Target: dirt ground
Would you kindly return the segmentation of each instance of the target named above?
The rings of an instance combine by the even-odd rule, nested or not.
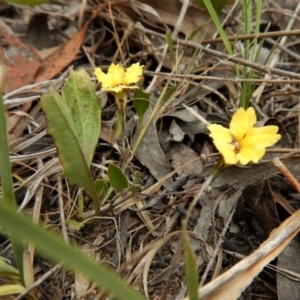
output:
[[[233,58],[228,55],[215,27],[206,11],[196,6],[189,6],[183,19],[179,17],[183,10],[183,1],[99,1],[60,0],[34,7],[18,6],[0,2],[1,66],[6,65],[9,71],[4,89],[17,204],[25,211],[70,242],[75,243],[88,255],[119,273],[125,280],[150,299],[184,299],[186,295],[186,280],[182,238],[182,224],[191,203],[209,176],[219,158],[205,125],[185,107],[190,107],[208,122],[228,125],[242,95],[243,83],[234,72],[234,62],[242,72],[245,65],[254,70],[251,105],[255,108],[260,125],[277,125],[282,138],[263,158],[258,164],[231,166],[209,185],[196,204],[188,221],[188,233],[199,275],[200,285],[204,286],[252,254],[275,232],[284,221],[293,216],[299,207],[299,122],[300,38],[299,4],[295,1],[264,1],[260,27],[258,58],[255,62],[243,57],[242,50],[247,39],[252,43],[257,36],[247,37],[243,36],[242,7],[239,1],[233,1],[223,9],[220,19],[236,53]],[[115,124],[116,106],[111,94],[101,94],[97,83],[97,93],[101,95],[102,113],[101,130],[91,169],[93,179],[107,179],[107,164],[113,163],[121,168],[127,163],[125,174],[131,184],[137,170],[140,174],[138,193],[114,191],[106,202],[101,204],[101,215],[81,228],[74,226],[87,219],[93,211],[93,203],[84,190],[70,184],[60,176],[62,170],[52,138],[47,134],[45,117],[41,108],[40,97],[49,92],[49,86],[61,89],[71,66],[75,71],[83,68],[94,78],[93,70],[97,66],[106,70],[113,61],[127,67],[137,62],[144,66],[142,91],[150,93],[150,109],[145,113],[144,124],[166,86],[168,89],[166,101],[154,118],[135,153],[130,152],[141,129],[133,102],[128,102],[124,137],[115,140]],[[253,276],[251,265],[231,278],[233,286],[238,276],[249,282],[238,299],[300,299],[299,236],[293,238],[277,254],[259,267],[262,271]],[[42,257],[35,255],[34,274],[36,282],[44,276],[34,289],[36,298],[41,300],[78,299],[106,299],[106,295],[80,275],[65,271]],[[0,237],[0,256],[13,261],[9,243],[5,237]],[[213,296],[204,299],[234,299],[233,295]],[[78,214],[78,200],[83,199],[82,215]],[[278,167],[274,161],[278,156],[284,167]],[[4,299],[27,299],[15,295]],[[253,22],[255,22],[255,5],[253,0]],[[171,33],[166,44],[166,32]]]

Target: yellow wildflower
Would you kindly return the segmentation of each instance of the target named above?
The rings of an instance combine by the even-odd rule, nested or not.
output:
[[[111,92],[114,96],[119,114],[120,125],[124,128],[125,123],[127,100],[127,95],[130,90],[139,88],[140,87],[136,84],[142,79],[143,67],[138,63],[133,64],[125,71],[121,65],[112,63],[108,69],[107,75],[99,68],[95,68],[94,73],[97,79],[101,85],[103,91]],[[118,136],[118,130],[116,134]]]
[[[257,121],[254,109],[251,107],[246,110],[243,108],[239,108],[233,116],[230,124],[229,129],[217,124],[212,124],[207,127],[210,132],[210,134],[216,147],[222,155],[226,164],[235,164],[239,163],[245,165],[251,162],[257,163],[264,155],[266,148],[272,146],[281,138],[281,134],[277,134],[278,130],[278,126],[266,126],[258,128],[254,127],[254,125]]]
[[[102,85],[102,90],[115,93],[125,92],[131,89],[140,88],[137,84],[140,80],[142,76],[143,70],[143,66],[141,66],[137,63],[132,65],[125,71],[121,65],[116,64],[112,63],[109,68],[106,75],[100,68],[95,68],[94,73],[99,81]]]

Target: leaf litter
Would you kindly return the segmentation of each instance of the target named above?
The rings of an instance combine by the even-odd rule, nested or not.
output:
[[[24,32],[18,28],[18,22],[24,22],[25,9],[8,5],[2,12],[1,49],[4,55],[0,65],[9,69],[4,99],[7,111],[13,172],[16,176],[15,187],[18,205],[32,215],[35,221],[41,221],[50,226],[67,240],[75,242],[85,251],[115,269],[129,282],[151,299],[185,299],[186,283],[181,243],[181,223],[193,198],[211,171],[217,157],[204,125],[187,110],[184,105],[190,107],[208,121],[226,125],[236,106],[241,87],[233,72],[232,65],[222,53],[222,46],[213,43],[210,49],[196,48],[199,41],[206,45],[206,41],[215,35],[216,31],[212,25],[197,31],[209,18],[204,10],[190,6],[185,18],[181,22],[178,17],[183,9],[183,1],[134,1],[125,3],[94,1],[77,1],[73,16],[57,13],[57,5],[61,11],[70,9],[71,4],[63,1],[59,4],[47,4],[48,26],[41,27],[47,37],[54,37],[58,34],[70,40],[59,39],[50,57],[43,58],[38,49],[48,49],[51,45],[43,39],[36,44],[33,38],[27,46]],[[299,109],[298,65],[294,58],[298,54],[297,37],[287,36],[287,42],[279,45],[277,58],[268,66],[252,66],[269,74],[269,79],[262,74],[257,79],[257,87],[253,103],[261,121],[279,125],[283,139],[276,147],[282,149],[267,154],[260,163],[252,166],[227,168],[213,183],[196,205],[188,224],[188,238],[196,260],[200,282],[199,291],[202,299],[250,299],[254,294],[275,299],[293,299],[299,294],[297,280],[300,271],[295,266],[299,242],[295,237],[299,230],[299,191],[293,181],[299,177]],[[62,171],[53,142],[46,133],[45,118],[41,110],[40,97],[49,91],[50,86],[61,89],[68,74],[67,67],[84,68],[91,76],[94,66],[108,67],[111,62],[133,63],[138,62],[146,66],[144,88],[151,92],[150,102],[155,102],[167,84],[178,87],[172,97],[172,101],[167,101],[144,137],[140,146],[131,159],[126,175],[130,183],[135,171],[141,171],[140,185],[144,188],[136,194],[122,193],[112,202],[100,207],[101,214],[92,225],[83,226],[80,230],[69,227],[68,222],[76,215],[78,199],[83,199],[84,215],[88,217],[92,210],[91,201],[81,189],[70,185],[59,177]],[[35,256],[33,274],[36,282],[35,291],[38,299],[67,299],[73,292],[75,299],[104,299],[103,295],[85,280]],[[110,96],[102,105],[102,129],[90,172],[94,179],[106,179],[109,163],[122,166],[117,143],[112,136],[116,108]],[[278,2],[275,11],[270,2],[262,17],[264,22],[277,20],[275,31],[297,30],[300,24],[288,22],[282,14],[292,15],[296,7],[288,7],[285,2]],[[227,5],[221,15],[229,35],[233,35],[241,25],[232,12],[242,13],[238,4]],[[127,144],[132,146],[139,128],[128,121],[126,131]],[[81,22],[74,36],[65,35],[70,26],[70,17],[74,23]],[[9,258],[5,239],[1,237],[0,256]],[[173,29],[173,45],[166,45],[165,34]],[[128,120],[133,120],[136,114],[130,102],[127,111]],[[36,18],[41,12],[32,8],[29,13]],[[241,64],[252,64],[241,58],[237,58]],[[272,49],[271,43],[266,39],[266,49]],[[186,43],[184,36],[189,36],[192,40]],[[284,166],[278,166],[277,156]],[[148,112],[143,116],[146,123]],[[36,253],[31,248],[30,256]]]

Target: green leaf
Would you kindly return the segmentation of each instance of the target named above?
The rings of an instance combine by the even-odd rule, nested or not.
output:
[[[178,86],[173,86],[173,87],[169,89],[166,93],[162,95],[162,98],[160,104],[162,105],[166,103],[172,96],[177,90],[178,88]]]
[[[140,123],[142,123],[144,115],[148,108],[150,104],[149,97],[150,99],[150,94],[144,92],[139,89],[136,89],[133,96],[133,105],[139,117]]]
[[[173,65],[174,63],[174,45],[172,37],[172,34],[169,30],[166,34],[166,40],[170,53],[170,61],[171,61]]]
[[[184,247],[185,268],[186,278],[187,284],[188,296],[190,300],[197,300],[199,299],[198,292],[198,286],[199,282],[198,277],[197,263],[194,254],[190,245],[189,240],[187,233],[185,229],[183,229],[182,231],[183,249]]]
[[[84,187],[88,195],[93,199],[95,212],[98,216],[100,212],[98,197],[93,181],[90,174],[89,168],[86,162],[80,143],[72,117],[71,111],[67,104],[55,89],[51,88],[51,95],[43,95],[41,101],[42,107],[45,113],[48,124],[48,132],[53,138],[58,151],[60,161],[64,169],[62,176],[66,177],[71,185],[75,184],[81,187]]]
[[[93,260],[70,245],[66,244],[61,238],[46,229],[40,225],[34,223],[24,216],[17,213],[7,205],[2,202],[0,205],[0,225],[4,226],[11,233],[20,240],[24,239],[34,244],[36,247],[37,252],[42,254],[49,259],[57,263],[62,263],[69,269],[75,272],[78,272],[86,276],[91,282],[95,282],[99,288],[112,294],[118,299],[144,300],[144,298],[136,291],[125,283],[119,276],[100,263]]]
[[[100,180],[95,181],[95,186],[98,196],[101,198],[105,197],[107,195],[109,187],[108,186],[107,182],[104,180],[100,179]]]
[[[73,219],[69,219],[67,223],[68,224],[68,228],[72,230],[76,230],[78,231],[86,225],[82,222],[78,222],[78,221]]]
[[[49,2],[49,0],[5,0],[7,3],[14,4],[22,5],[33,6],[43,4]]]
[[[108,169],[108,180],[111,186],[118,191],[122,191],[127,188],[128,188],[128,181],[125,175],[119,167],[113,164],[109,164]]]
[[[128,190],[130,192],[132,192],[132,194],[135,194],[141,191],[142,190],[142,186],[140,185],[133,185],[129,187]]]
[[[70,109],[72,117],[83,153],[89,167],[90,167],[96,146],[98,142],[100,130],[101,102],[95,92],[95,86],[90,77],[85,70],[82,69],[75,72],[71,70],[71,73],[62,89],[62,96]]]
[[[134,174],[133,183],[135,184],[139,184],[142,173],[138,171],[135,171]]]

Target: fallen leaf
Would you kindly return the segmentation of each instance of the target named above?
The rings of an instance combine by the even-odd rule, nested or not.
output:
[[[140,144],[137,150],[135,155],[138,160],[149,169],[150,173],[159,181],[163,177],[170,173],[170,168],[165,157],[165,155],[159,143],[156,126],[152,122],[149,127]],[[172,179],[170,178],[163,182],[163,185],[168,189],[172,189]],[[144,124],[146,123],[151,111],[150,107],[145,114],[144,120]],[[136,139],[138,133],[137,131],[135,138]]]
[[[203,9],[199,9],[197,6],[189,5],[185,16],[182,22],[180,29],[181,32],[188,36],[197,29],[202,28],[194,35],[194,39],[197,40],[205,39],[205,36],[211,37],[216,31],[214,24],[211,22],[207,25],[207,23],[210,18],[209,14],[205,11]],[[182,8],[182,3],[178,0],[167,0],[163,1],[159,0],[140,0],[136,2],[140,2],[149,6],[154,9],[159,18],[157,21],[163,20],[164,24],[174,27],[176,26],[177,19],[180,12]],[[140,6],[138,10],[152,21],[155,14],[149,12],[149,10],[144,9]],[[204,26],[205,24],[208,26]]]
[[[78,51],[82,45],[86,32],[94,18],[98,15],[100,11],[104,9],[108,4],[104,3],[105,4],[100,5],[94,10],[93,14],[90,18],[80,30],[68,41],[66,43],[62,49],[53,56],[43,62],[40,68],[35,77],[35,83],[39,82],[49,80],[55,76],[70,65],[74,60],[76,56]]]
[[[49,80],[56,76],[60,72],[69,66],[74,60],[77,54],[77,53],[81,46],[87,30],[90,23],[90,21],[88,21],[81,30],[76,33],[65,45],[62,49],[53,56],[43,62],[39,70],[36,75],[35,80],[36,84],[38,82]]]
[[[30,46],[28,46],[22,43],[0,19],[0,35],[2,46],[3,55],[4,61],[3,63],[7,66],[9,76],[6,77],[3,87],[3,92],[7,93],[26,85],[33,83],[35,75],[41,65],[41,61],[38,53],[36,49]]]

